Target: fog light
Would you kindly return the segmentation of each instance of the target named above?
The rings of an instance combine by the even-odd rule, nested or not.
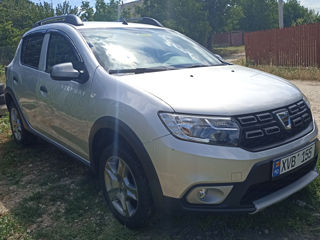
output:
[[[206,187],[202,186],[203,187],[199,186],[191,190],[187,196],[186,199],[189,203],[194,204],[217,204],[222,203],[232,190],[233,186],[210,186]]]
[[[204,188],[200,190],[199,193],[199,197],[201,200],[205,200],[205,199],[207,195],[207,189]]]

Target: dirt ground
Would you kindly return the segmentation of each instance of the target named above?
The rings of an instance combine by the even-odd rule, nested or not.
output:
[[[292,80],[291,82],[297,86],[307,97],[309,100],[311,104],[312,112],[318,126],[319,128],[320,124],[320,82],[314,81],[308,81]]]

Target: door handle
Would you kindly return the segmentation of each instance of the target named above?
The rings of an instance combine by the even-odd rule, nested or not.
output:
[[[16,84],[19,82],[17,78],[15,77],[13,77],[13,81],[15,85]]]
[[[46,87],[44,86],[40,86],[40,91],[44,93],[47,93],[48,92]]]

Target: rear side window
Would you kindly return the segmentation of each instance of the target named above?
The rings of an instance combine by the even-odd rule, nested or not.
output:
[[[24,38],[23,41],[22,45],[21,62],[22,64],[30,67],[38,69],[41,51],[43,39],[44,39],[44,35],[42,34],[38,34],[34,35],[31,35]]]
[[[74,67],[76,66],[79,61],[79,58],[73,46],[69,40],[63,36],[59,34],[53,33],[50,38],[47,55],[47,61],[46,72],[50,72],[52,67],[57,64],[70,62],[73,63]]]

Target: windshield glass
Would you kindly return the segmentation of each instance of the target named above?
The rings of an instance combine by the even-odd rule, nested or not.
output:
[[[148,72],[142,70],[165,70],[181,68],[210,66],[224,64],[207,50],[187,37],[172,30],[148,28],[104,28],[102,29],[84,29],[80,30],[86,40],[91,47],[95,56],[101,65],[111,74],[120,73],[137,73]]]

